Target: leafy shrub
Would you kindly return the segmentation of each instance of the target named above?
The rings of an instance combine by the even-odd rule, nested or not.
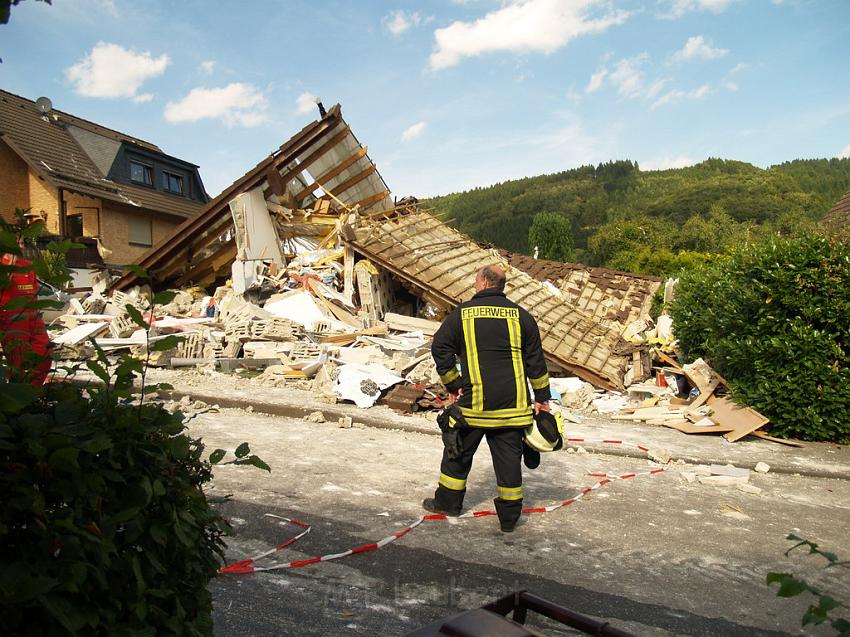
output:
[[[85,364],[104,384],[53,383],[39,387],[0,380],[0,610],[3,634],[27,636],[80,635],[212,635],[211,597],[206,587],[222,563],[226,522],[209,504],[201,487],[211,479],[212,465],[221,462],[227,452],[219,449],[203,460],[203,443],[186,435],[183,414],[166,412],[161,406],[132,400],[131,388],[140,373],[144,382],[144,362],[127,356],[120,359],[111,377],[105,355],[98,348],[98,358]],[[242,443],[229,463],[269,468]],[[0,250],[15,251],[14,238],[0,233]],[[170,337],[150,345],[151,350],[171,347]],[[0,269],[0,286],[8,283],[8,267]],[[140,313],[133,308],[132,319],[145,326]]]
[[[850,246],[812,236],[771,240],[684,273],[670,309],[681,346],[688,358],[705,357],[730,381],[733,397],[770,417],[775,435],[850,443],[850,251]]]
[[[628,250],[617,253],[609,262],[609,267],[619,270],[663,277],[677,275],[682,269],[691,269],[712,260],[717,255],[683,250],[676,253],[665,248],[651,249],[653,248],[645,247],[634,251]]]

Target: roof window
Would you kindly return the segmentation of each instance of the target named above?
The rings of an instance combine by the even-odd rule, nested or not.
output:
[[[136,161],[130,161],[130,177],[131,181],[149,186],[153,186],[152,171],[152,167]]]

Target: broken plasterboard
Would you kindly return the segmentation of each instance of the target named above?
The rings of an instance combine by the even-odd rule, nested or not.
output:
[[[434,335],[439,328],[441,324],[440,322],[388,312],[384,316],[383,320],[390,329],[406,332],[411,331],[418,331],[429,337]]]
[[[323,313],[310,293],[305,291],[294,291],[273,297],[265,304],[264,309],[273,315],[287,319],[302,326],[306,329],[310,329],[317,321],[325,321],[329,318]]]
[[[335,392],[340,399],[353,401],[359,408],[367,408],[373,406],[379,397],[382,390],[403,381],[404,379],[383,366],[370,364],[365,365],[355,364],[347,364],[339,368],[335,386]]]
[[[108,326],[109,322],[93,322],[78,325],[70,330],[51,339],[53,343],[64,345],[76,345],[104,331]]]
[[[237,195],[229,204],[234,223],[237,248],[237,259],[243,261],[273,261],[282,267],[283,261],[279,239],[273,222],[269,214],[262,188],[259,187]]]

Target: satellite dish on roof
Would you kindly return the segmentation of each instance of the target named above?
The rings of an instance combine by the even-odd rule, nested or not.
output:
[[[39,97],[36,101],[36,105],[39,110],[42,114],[46,115],[51,112],[52,108],[52,103],[50,99],[46,97]]]

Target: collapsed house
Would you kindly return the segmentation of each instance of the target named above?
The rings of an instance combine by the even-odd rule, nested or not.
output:
[[[529,309],[539,323],[544,349],[553,370],[574,374],[601,388],[617,389],[649,375],[648,360],[642,348],[622,339],[623,323],[613,319],[635,319],[647,314],[652,295],[661,282],[638,279],[643,284],[610,294],[623,283],[613,278],[603,285],[597,272],[583,280],[570,278],[563,292],[514,267],[501,253],[483,246],[420,209],[415,200],[394,201],[378,170],[345,121],[338,105],[283,144],[280,149],[244,175],[138,262],[160,287],[209,286],[231,278],[234,293],[250,293],[270,272],[283,269],[287,251],[291,258],[300,246],[315,250],[341,250],[342,273],[341,299],[335,299],[330,306],[356,306],[367,321],[380,321],[388,311],[437,318],[472,296],[475,272],[484,264],[499,264],[509,271],[507,297]],[[603,302],[621,296],[638,312],[613,310]],[[113,289],[124,290],[138,282],[137,274],[129,273],[116,282]],[[415,297],[398,307],[393,308],[393,296]]]
[[[339,398],[367,408],[380,398],[391,407],[408,411],[439,405],[445,394],[430,356],[430,339],[449,310],[472,297],[476,272],[484,265],[498,264],[508,272],[505,294],[536,317],[555,392],[566,394],[560,404],[575,409],[626,413],[630,418],[704,432],[740,432],[740,427],[711,426],[709,405],[724,398],[720,381],[701,382],[666,357],[672,340],[669,317],[660,317],[657,326],[648,314],[661,279],[600,268],[538,260],[482,245],[429,213],[413,197],[395,201],[367,152],[345,122],[337,104],[236,181],[138,261],[145,274],[134,268],[112,284],[109,298],[98,289],[61,320],[69,330],[53,339],[71,357],[85,357],[85,341],[93,336],[105,351],[127,348],[156,366],[215,365],[221,370],[264,369],[262,379],[273,385],[293,383],[333,402]],[[172,302],[154,308],[141,283],[179,291]],[[179,345],[165,352],[151,350],[150,342],[175,332],[184,335]],[[685,384],[675,390],[641,382],[654,374],[659,381],[668,373]],[[130,320],[126,305],[133,305],[151,326],[146,331]],[[673,403],[676,393],[688,394],[692,386],[697,394]],[[765,422],[752,420],[747,427],[761,427]]]

